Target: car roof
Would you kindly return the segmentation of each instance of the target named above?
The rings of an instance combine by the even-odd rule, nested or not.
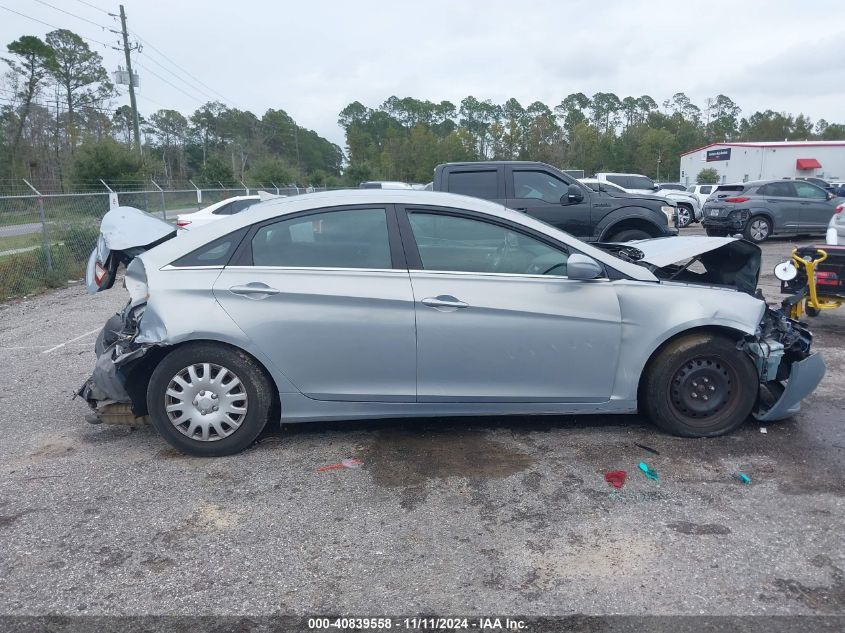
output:
[[[148,270],[161,268],[178,258],[218,238],[244,227],[298,212],[343,206],[360,205],[399,204],[453,208],[479,212],[498,218],[508,220],[547,234],[601,261],[609,262],[608,253],[581,241],[573,236],[532,217],[507,208],[500,204],[478,198],[451,193],[415,190],[369,189],[347,189],[335,191],[304,194],[261,202],[235,215],[224,216],[219,220],[186,232],[177,239],[167,241],[151,249],[140,256]],[[635,279],[654,281],[654,276],[641,266],[612,258],[612,266]]]

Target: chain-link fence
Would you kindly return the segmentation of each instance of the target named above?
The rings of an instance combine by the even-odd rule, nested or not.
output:
[[[242,186],[198,187],[190,183],[189,188],[170,189],[160,188],[156,185],[139,190],[111,191],[102,183],[100,192],[44,194],[24,181],[14,195],[0,195],[0,302],[38,292],[47,288],[63,286],[70,281],[82,279],[89,254],[95,246],[102,217],[113,204],[138,208],[175,224],[178,215],[192,212],[234,196],[251,195],[263,191],[270,194],[291,196],[326,189],[310,187]],[[0,194],[10,191],[8,183],[3,183]],[[24,183],[30,194],[22,194]]]

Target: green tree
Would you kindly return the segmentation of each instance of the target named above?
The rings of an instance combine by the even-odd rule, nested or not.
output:
[[[700,171],[696,177],[696,184],[717,184],[719,181],[719,176],[717,170],[713,168],[705,168]]]
[[[101,179],[110,184],[141,184],[144,179],[144,170],[140,159],[125,146],[110,138],[100,140],[85,142],[78,149],[74,156],[70,171],[71,179],[76,185],[83,185],[98,183]]]
[[[50,67],[53,76],[64,92],[67,110],[67,129],[72,153],[76,145],[78,133],[76,123],[77,111],[84,106],[99,106],[112,95],[113,89],[103,65],[101,56],[90,49],[86,42],[76,34],[66,29],[58,29],[47,34],[46,41],[53,51],[53,62]]]
[[[8,64],[12,72],[20,78],[22,83],[20,88],[15,96],[21,100],[17,125],[13,137],[11,152],[12,161],[14,162],[17,151],[31,106],[38,95],[43,81],[55,67],[55,57],[53,49],[36,36],[23,36],[7,45],[7,50],[16,58],[2,58]]]
[[[228,185],[235,183],[235,177],[230,165],[223,159],[219,156],[213,155],[208,157],[205,163],[199,173],[199,178],[202,183],[214,185],[221,183]]]

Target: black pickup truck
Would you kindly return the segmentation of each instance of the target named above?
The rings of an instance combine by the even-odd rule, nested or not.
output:
[[[473,196],[498,202],[512,209],[526,213],[586,241],[620,242],[657,237],[677,235],[678,230],[669,226],[677,223],[677,209],[674,203],[658,197],[603,191],[595,191],[560,170],[545,163],[524,161],[492,161],[441,164],[435,167],[432,190]]]

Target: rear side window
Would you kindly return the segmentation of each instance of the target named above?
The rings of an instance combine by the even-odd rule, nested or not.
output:
[[[284,220],[260,227],[252,240],[252,257],[255,266],[331,268],[390,269],[392,265],[385,208],[337,210]]]
[[[704,185],[706,186],[701,186],[700,191],[700,193],[705,194],[710,194],[712,190],[712,186],[708,185]]]
[[[623,176],[607,175],[606,180],[611,183],[623,188],[628,188],[628,178]]]
[[[212,212],[215,215],[229,215],[236,214],[259,202],[259,200],[253,199],[249,199],[243,200],[234,201]]]
[[[794,197],[795,193],[792,184],[788,182],[774,182],[762,186],[759,190],[759,194],[764,196],[785,197]],[[722,187],[718,188],[721,192]]]
[[[487,170],[485,171],[471,171],[451,172],[449,175],[449,181],[448,191],[452,193],[471,196],[484,199],[498,199],[498,178],[496,170]]]
[[[629,188],[634,189],[653,189],[655,183],[650,179],[644,176],[628,176]]]
[[[221,267],[226,265],[237,247],[249,229],[249,227],[245,227],[208,243],[171,263],[171,266],[178,267],[210,266]]]

